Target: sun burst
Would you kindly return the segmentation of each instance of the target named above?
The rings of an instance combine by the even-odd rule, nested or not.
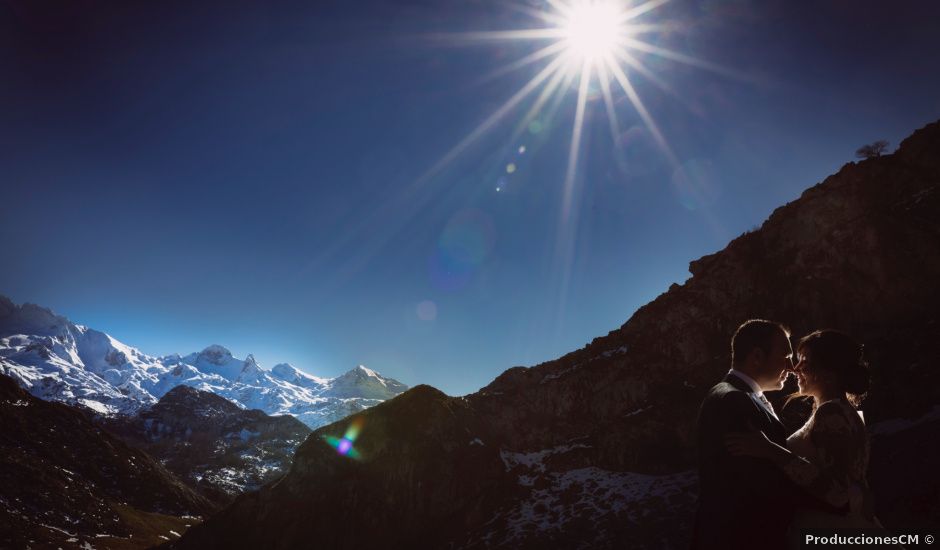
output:
[[[569,211],[570,189],[575,179],[589,89],[599,89],[613,138],[618,139],[620,124],[617,106],[625,96],[634,112],[670,162],[675,162],[675,157],[661,130],[642,100],[634,84],[637,75],[665,92],[679,96],[665,81],[645,65],[644,58],[653,56],[727,74],[726,70],[693,57],[655,44],[655,37],[669,28],[668,24],[656,21],[656,10],[669,0],[649,0],[637,3],[626,0],[546,0],[545,9],[515,6],[532,17],[538,26],[520,29],[437,34],[437,38],[451,42],[485,43],[510,41],[534,44],[533,50],[519,59],[494,70],[484,78],[496,78],[539,63],[545,63],[534,76],[444,155],[425,174],[422,181],[440,171],[470,145],[496,126],[522,103],[536,93],[536,99],[517,125],[512,140],[518,139],[527,125],[541,115],[544,108],[573,89],[578,91],[564,186],[566,190],[563,212]]]
[[[736,73],[681,52],[674,51],[660,45],[659,36],[675,26],[659,17],[657,10],[669,0],[546,0],[543,8],[512,4],[518,10],[531,16],[536,23],[529,28],[440,34],[435,36],[450,43],[481,43],[509,41],[531,43],[534,49],[518,59],[491,72],[485,79],[496,78],[536,64],[543,64],[528,81],[446,153],[414,184],[416,188],[439,172],[475,142],[499,124],[531,97],[535,98],[516,125],[509,141],[515,146],[527,128],[541,117],[553,114],[569,91],[576,90],[577,96],[564,179],[556,245],[555,266],[560,275],[558,319],[562,316],[572,261],[575,238],[574,207],[583,129],[591,90],[599,90],[614,143],[620,140],[620,117],[624,114],[621,105],[632,105],[632,114],[646,130],[671,165],[678,166],[675,154],[638,92],[634,79],[640,77],[660,90],[682,100],[668,83],[646,66],[645,60],[652,56],[736,77]],[[505,186],[504,182],[495,188],[501,192]]]
[[[609,2],[584,2],[573,6],[567,14],[563,27],[565,44],[570,55],[577,60],[592,60],[609,55],[614,52],[616,48],[622,44],[622,39],[625,35],[625,31],[619,23],[621,15],[617,8],[616,4]]]
[[[511,0],[506,6],[532,18],[526,28],[426,34],[424,38],[449,46],[512,42],[532,47],[520,57],[481,76],[486,81],[529,69],[534,74],[439,158],[420,176],[401,189],[394,199],[382,205],[375,218],[394,218],[399,229],[434,197],[422,189],[472,145],[507,121],[513,129],[507,140],[510,152],[520,146],[524,134],[557,117],[566,97],[574,91],[576,98],[561,196],[560,215],[555,242],[555,273],[559,278],[559,304],[556,319],[562,318],[575,245],[577,188],[583,129],[595,97],[602,101],[613,143],[619,143],[621,135],[620,117],[627,117],[629,127],[643,127],[673,168],[679,165],[666,138],[639,94],[649,86],[636,87],[638,80],[685,103],[680,94],[669,85],[668,80],[648,66],[648,60],[654,58],[707,70],[744,80],[749,77],[664,46],[662,38],[677,27],[658,10],[669,0],[544,0],[541,8]],[[356,235],[376,234],[373,250],[388,242],[396,231],[385,226],[378,232],[370,218],[365,217],[320,256],[327,257],[344,249]],[[511,178],[521,171],[514,158],[507,162],[493,188],[502,195],[511,188]],[[527,158],[537,156],[537,149],[530,146]],[[366,252],[359,262],[365,262],[372,252]],[[657,64],[660,71],[669,67]]]

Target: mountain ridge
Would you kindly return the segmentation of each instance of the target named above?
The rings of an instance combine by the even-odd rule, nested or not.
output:
[[[37,397],[83,406],[101,414],[132,414],[151,404],[178,385],[187,385],[218,394],[247,409],[257,408],[271,415],[291,414],[312,428],[334,421],[401,393],[407,386],[369,369],[365,377],[361,366],[333,378],[315,377],[286,364],[277,364],[277,371],[262,368],[251,353],[244,360],[235,358],[225,346],[214,344],[185,356],[173,354],[158,358],[147,355],[105,333],[75,323],[47,308],[29,303],[18,306],[0,294],[0,373],[10,375]],[[293,380],[284,379],[289,367]]]

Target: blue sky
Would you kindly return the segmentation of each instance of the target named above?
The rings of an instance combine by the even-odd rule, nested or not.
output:
[[[88,8],[9,2],[0,8],[0,155],[2,195],[0,292],[19,302],[39,303],[154,355],[188,353],[218,342],[242,357],[251,352],[266,367],[285,361],[319,376],[333,376],[361,363],[411,385],[427,382],[453,395],[474,392],[508,367],[551,360],[619,327],[639,307],[687,276],[688,261],[714,252],[850,160],[857,146],[882,138],[896,144],[915,129],[940,117],[940,16],[937,3],[711,1],[667,3],[643,16],[644,23],[668,23],[671,30],[646,37],[651,43],[726,68],[732,76],[650,55],[637,56],[674,94],[629,71],[630,79],[675,154],[675,164],[663,153],[623,92],[613,94],[621,135],[613,137],[597,83],[589,88],[581,147],[568,217],[563,214],[565,176],[577,103],[577,80],[553,113],[510,138],[532,101],[524,101],[442,169],[423,177],[440,159],[538,72],[540,63],[496,77],[486,76],[539,47],[527,41],[471,43],[441,34],[539,26],[519,5],[543,11],[545,3],[470,2],[328,2],[101,4]]]

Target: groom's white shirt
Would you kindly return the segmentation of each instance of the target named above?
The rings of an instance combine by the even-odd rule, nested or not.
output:
[[[763,408],[765,408],[774,418],[778,418],[775,412],[769,402],[763,394],[762,390],[758,384],[751,377],[740,371],[733,368],[729,370],[729,374],[736,376],[747,384],[752,390],[754,395]]]

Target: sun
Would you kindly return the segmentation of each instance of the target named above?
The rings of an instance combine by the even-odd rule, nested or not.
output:
[[[570,7],[565,15],[564,23],[561,27],[564,33],[564,38],[569,54],[577,61],[587,60],[591,61],[611,55],[621,46],[625,35],[625,30],[621,25],[622,13],[615,4],[608,2],[583,2]]]
[[[513,16],[499,21],[513,21],[513,25],[497,29],[426,33],[423,38],[434,42],[436,52],[442,47],[501,44],[498,60],[508,51],[517,51],[522,55],[477,76],[477,84],[516,74],[509,95],[416,178],[395,199],[383,207],[385,212],[416,212],[425,204],[413,201],[444,169],[488,134],[499,132],[506,151],[525,152],[530,164],[536,159],[537,148],[527,148],[524,140],[535,139],[544,143],[548,133],[564,129],[558,122],[570,118],[570,139],[564,172],[557,175],[562,184],[553,270],[557,270],[561,297],[565,296],[573,261],[578,209],[576,200],[586,181],[579,177],[579,159],[588,152],[581,147],[584,128],[595,122],[606,122],[610,133],[610,145],[620,148],[623,140],[622,124],[642,130],[658,148],[665,160],[676,170],[680,162],[642,97],[651,94],[669,96],[689,105],[664,76],[674,62],[749,82],[752,77],[691,55],[686,48],[675,50],[666,47],[689,28],[682,18],[670,18],[671,10],[660,9],[671,0],[510,0],[502,3]],[[499,170],[494,191],[506,197],[513,178],[524,171],[513,156]],[[352,438],[345,444],[339,438],[330,442],[341,452],[352,447]],[[375,230],[369,221],[364,218],[355,234]],[[352,236],[335,243],[333,250],[340,250]],[[382,227],[383,243],[395,234]],[[528,80],[518,78],[520,73],[527,74]],[[577,101],[564,101],[573,94]]]
[[[681,100],[681,94],[658,73],[669,68],[668,64],[647,65],[650,58],[688,65],[735,78],[742,78],[736,72],[666,46],[669,38],[685,31],[682,19],[670,19],[662,8],[671,0],[511,0],[505,4],[513,11],[530,17],[518,27],[428,34],[428,38],[444,45],[510,43],[531,46],[517,49],[523,54],[479,77],[484,82],[512,74],[527,73],[531,75],[501,103],[412,183],[393,208],[408,208],[412,190],[418,190],[485,135],[508,123],[513,128],[501,141],[515,151],[529,135],[542,133],[543,122],[563,120],[557,116],[562,106],[573,108],[566,168],[558,176],[562,181],[554,266],[559,272],[561,295],[565,294],[573,261],[579,188],[579,163],[583,153],[581,145],[585,127],[593,121],[607,121],[612,144],[618,147],[622,140],[621,117],[631,128],[642,127],[671,166],[677,167],[679,162],[668,141],[641,96],[651,93],[662,93]],[[495,191],[505,196],[509,179],[521,171],[513,159],[509,159],[496,182]],[[563,101],[572,93],[577,99],[573,102]]]
[[[494,128],[522,103],[534,97],[528,110],[517,123],[510,140],[517,140],[533,120],[559,104],[559,99],[571,90],[576,90],[577,97],[568,166],[564,178],[564,186],[569,192],[575,178],[583,124],[589,95],[596,98],[599,90],[614,142],[620,137],[619,105],[630,105],[642,124],[670,162],[676,161],[665,137],[644,104],[634,83],[639,78],[673,96],[679,95],[645,63],[645,58],[653,56],[718,72],[727,73],[721,68],[686,54],[660,46],[658,37],[671,32],[675,25],[657,16],[657,11],[670,0],[542,0],[541,7],[514,4],[516,9],[533,17],[535,24],[511,29],[436,34],[431,36],[449,43],[523,42],[533,44],[533,50],[516,60],[495,69],[483,79],[489,79],[519,71],[534,65],[542,65],[534,75],[474,129],[442,156],[418,181],[423,181],[437,173],[482,136]]]

